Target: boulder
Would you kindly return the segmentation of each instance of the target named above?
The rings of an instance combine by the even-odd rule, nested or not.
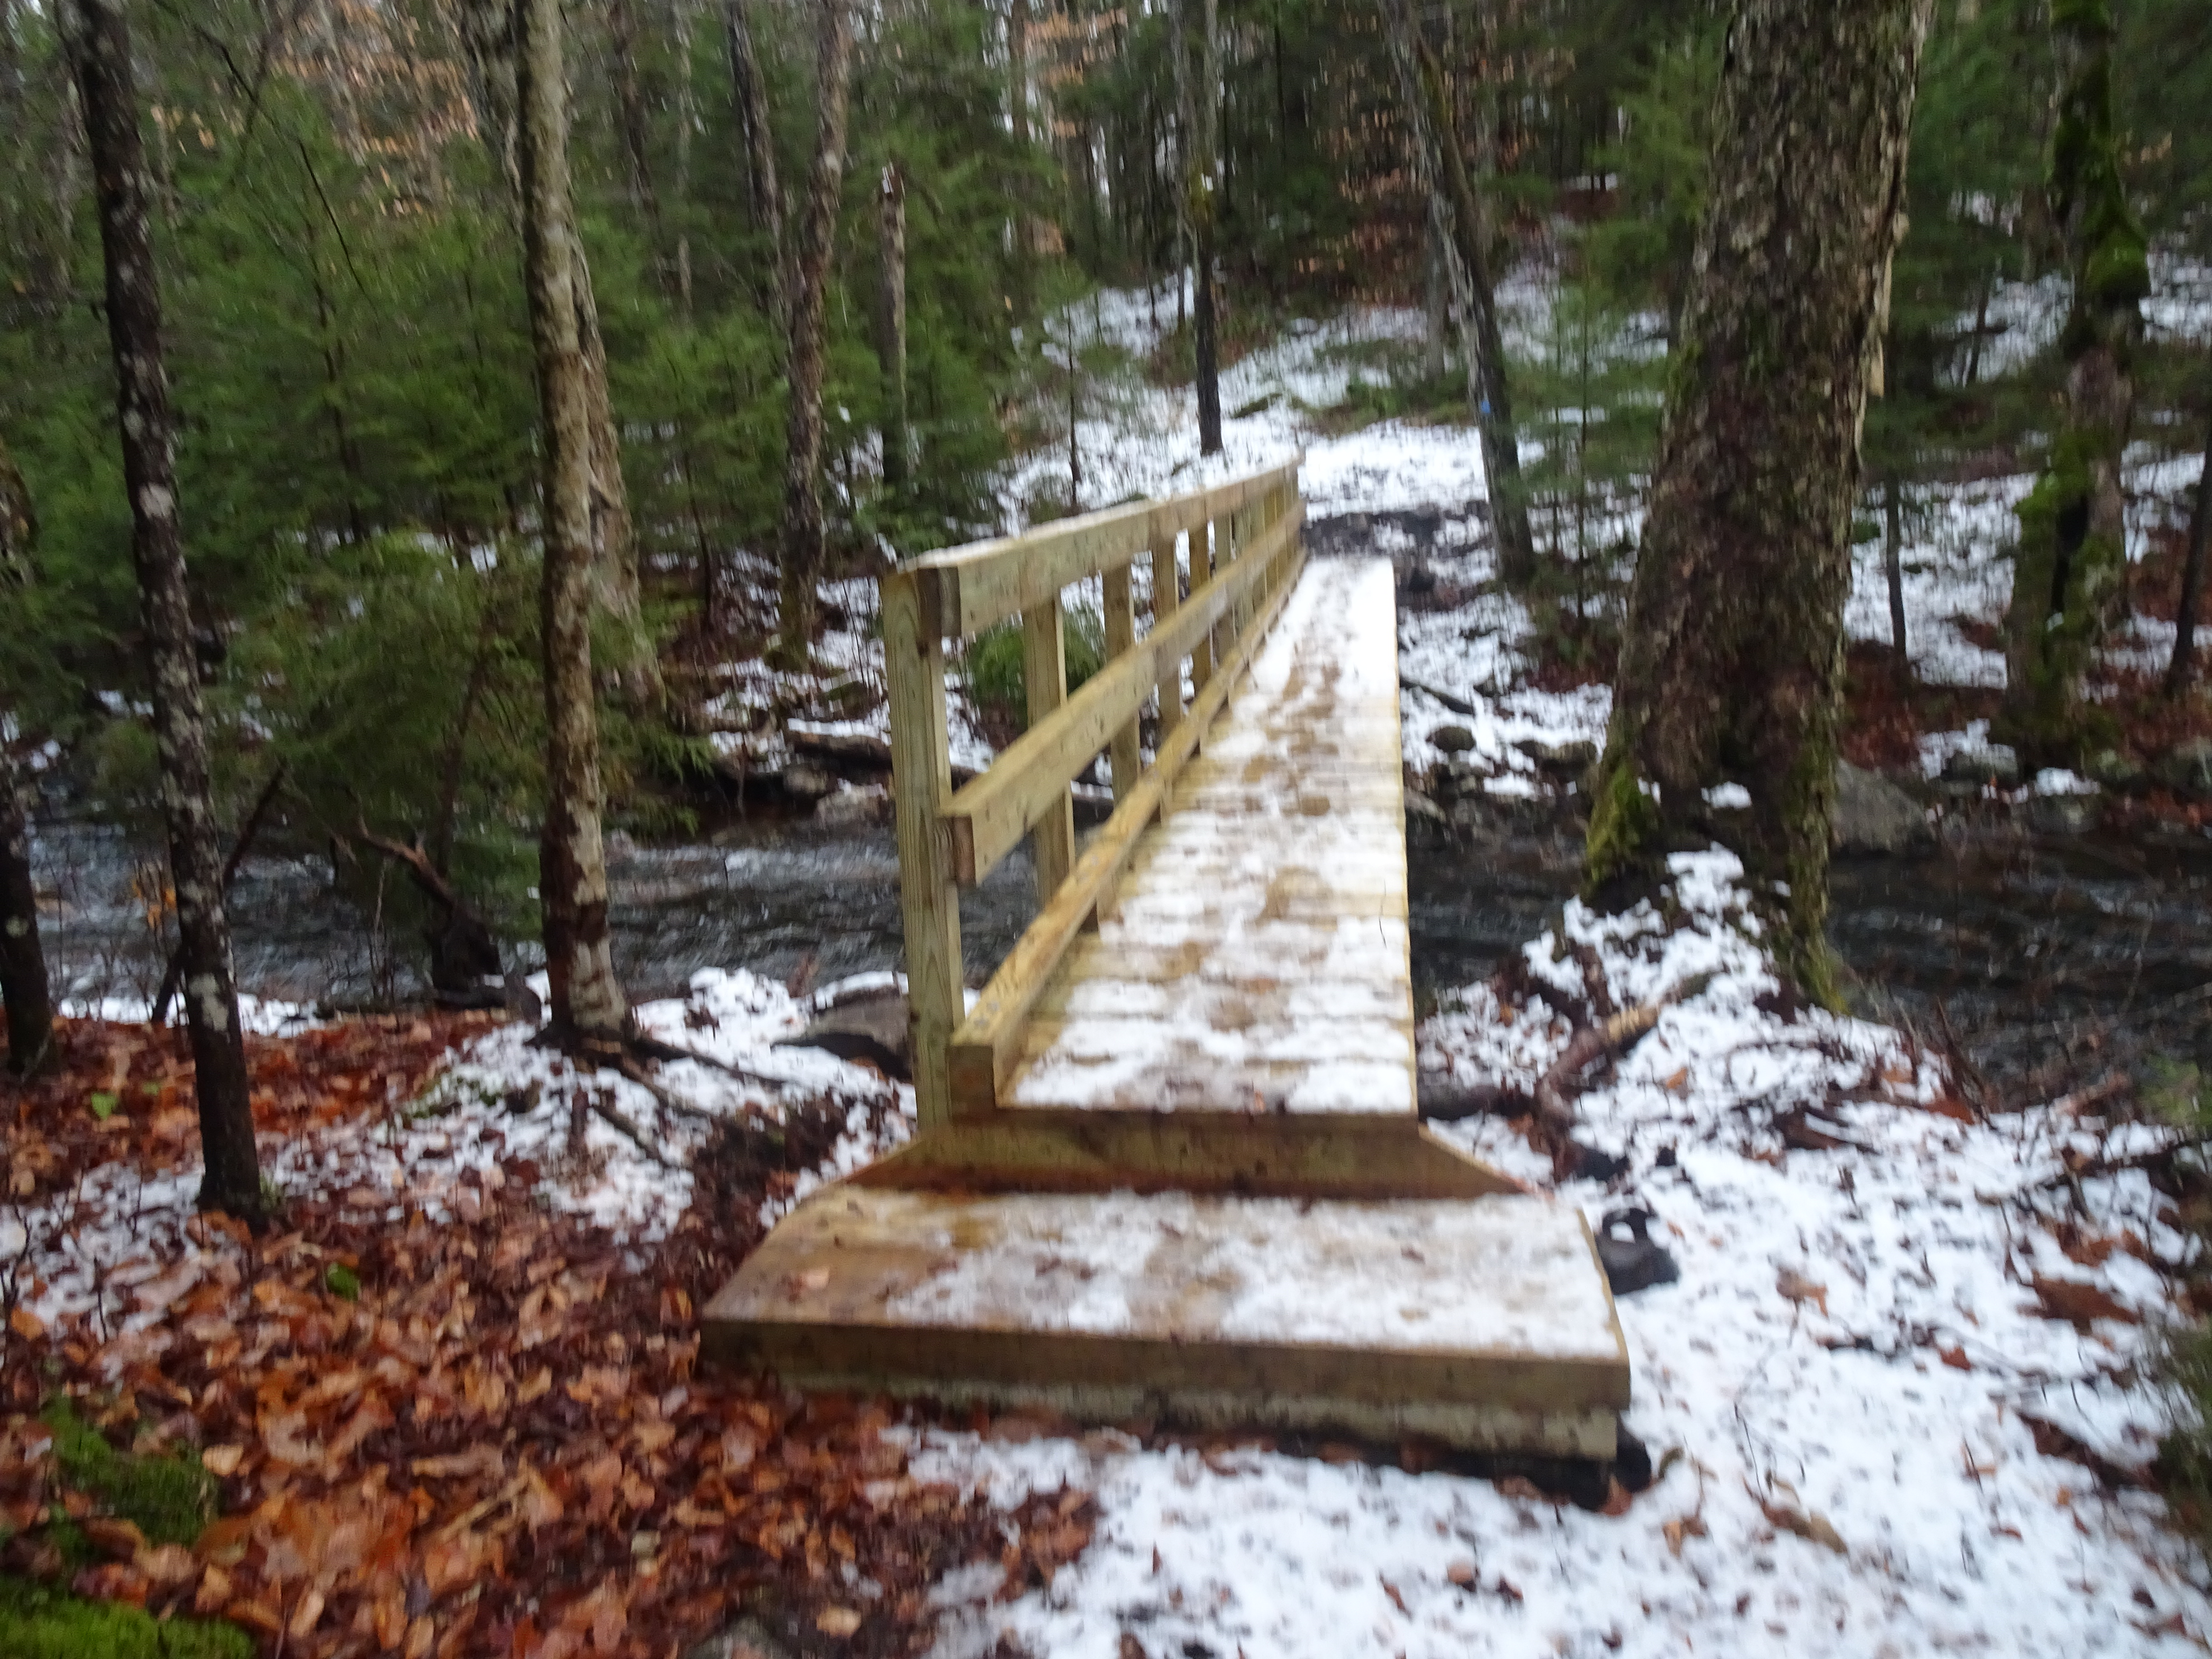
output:
[[[775,1046],[815,1048],[848,1060],[868,1062],[886,1075],[903,1081],[910,1079],[909,1005],[906,992],[895,985],[877,985],[839,997],[827,1006],[820,1006],[803,1034]]]
[[[1560,743],[1525,738],[1514,746],[1534,763],[1540,771],[1556,780],[1567,781],[1581,778],[1598,759],[1597,744],[1587,739],[1574,739]]]
[[[826,827],[844,828],[889,821],[892,803],[890,790],[882,784],[842,787],[819,799],[815,805],[815,820]]]
[[[1474,732],[1465,725],[1451,724],[1437,727],[1430,732],[1430,742],[1445,755],[1459,755],[1475,749],[1477,740]]]
[[[1945,781],[2011,789],[2020,787],[2021,769],[2016,752],[2008,745],[1992,744],[1954,751],[1945,762],[1942,775]]]
[[[2094,793],[2066,793],[2038,795],[2028,804],[2027,817],[2031,827],[2039,833],[2055,836],[2079,835],[2094,828],[2102,817],[2102,798]]]
[[[1450,820],[1445,811],[1427,795],[1409,788],[1404,794],[1406,830],[1409,845],[1434,850],[1447,845],[1450,837]]]
[[[1844,856],[1888,856],[1930,843],[1933,835],[1923,807],[1898,785],[1880,775],[1838,760],[1836,769],[1836,801],[1831,828],[1832,850]]]
[[[2212,738],[2200,737],[2184,741],[2159,758],[2152,769],[2156,781],[2181,795],[2195,799],[2212,799]]]
[[[791,762],[782,771],[780,781],[784,790],[792,796],[804,799],[818,799],[831,793],[839,787],[839,780],[821,767],[802,759]]]

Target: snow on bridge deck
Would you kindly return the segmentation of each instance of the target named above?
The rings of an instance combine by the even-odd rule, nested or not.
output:
[[[1133,861],[1110,911],[1060,966],[1032,1016],[1022,1061],[1001,1097],[1011,1107],[1413,1114],[1415,1081],[1392,568],[1385,560],[1311,562],[1250,672],[1176,785],[1170,810]]]

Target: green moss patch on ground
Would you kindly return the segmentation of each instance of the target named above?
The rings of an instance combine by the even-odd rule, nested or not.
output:
[[[233,1626],[182,1618],[159,1621],[142,1609],[121,1603],[88,1601],[25,1580],[0,1575],[0,1653],[10,1659],[252,1659],[255,1645],[246,1632]]]

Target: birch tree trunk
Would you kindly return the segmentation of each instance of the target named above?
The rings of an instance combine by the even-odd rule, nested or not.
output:
[[[2148,243],[2127,203],[2111,96],[2112,13],[2109,0],[2068,0],[2052,8],[2052,34],[2063,76],[2047,197],[2063,235],[2074,291],[2061,345],[2068,359],[2066,417],[2038,485],[2019,508],[2021,532],[2008,624],[2008,686],[1999,729],[2031,759],[2069,764],[2112,736],[2111,716],[2083,700],[2083,682],[2122,608],[2126,564],[2121,466],[2134,401],[2133,361],[2144,331],[2139,302],[2148,294]]]
[[[1664,871],[1667,852],[1712,836],[1704,792],[1720,782],[1740,782],[1752,797],[1746,823],[1729,829],[1763,903],[1773,907],[1777,957],[1818,997],[1834,998],[1823,933],[1854,507],[1869,375],[1881,345],[1887,269],[1905,225],[1905,163],[1917,68],[1933,0],[1740,0],[1731,24],[1716,110],[1716,149],[1626,625],[1611,729],[1593,803],[1584,876],[1593,897],[1617,902]]]
[[[909,434],[908,405],[905,185],[896,162],[884,167],[879,189],[880,296],[878,324],[885,411],[882,429],[884,482],[895,498],[903,495],[908,482]]]
[[[1419,173],[1426,189],[1432,240],[1439,248],[1456,313],[1470,411],[1474,415],[1483,455],[1501,574],[1511,586],[1524,586],[1535,574],[1535,553],[1518,462],[1517,440],[1486,246],[1486,218],[1468,175],[1439,67],[1420,36],[1407,0],[1382,0],[1382,8]]]
[[[592,535],[592,398],[575,285],[578,269],[567,155],[568,121],[559,0],[518,0],[518,133],[526,281],[539,379],[544,431],[542,649],[548,738],[547,809],[540,850],[540,896],[553,1024],[566,1037],[586,1042],[619,1041],[629,1030],[629,1009],[611,958],[591,637]]]
[[[819,9],[817,40],[817,137],[801,229],[789,283],[788,401],[778,659],[789,669],[802,670],[809,660],[823,556],[824,532],[819,475],[823,434],[822,393],[826,292],[843,167],[852,33],[847,0],[814,0]]]
[[[745,145],[750,198],[754,222],[769,243],[769,270],[763,289],[763,302],[780,328],[784,325],[787,306],[784,289],[787,264],[782,206],[766,85],[744,0],[725,0],[724,23],[734,101]]]
[[[198,1204],[259,1224],[264,1212],[221,872],[222,854],[211,799],[209,758],[183,547],[178,524],[172,417],[163,354],[161,297],[149,222],[149,179],[142,144],[127,26],[112,0],[69,0],[59,9],[91,154],[106,272],[106,306],[117,380],[119,440],[132,516],[132,550],[148,652],[167,836],[204,1164]]]

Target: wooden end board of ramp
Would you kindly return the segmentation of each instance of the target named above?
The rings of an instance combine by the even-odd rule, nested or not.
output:
[[[780,1224],[705,1310],[705,1354],[805,1387],[1047,1408],[1079,1418],[1427,1437],[1466,1448],[1609,1458],[1630,1384],[1626,1346],[1589,1231],[1576,1211],[1538,1198],[1423,1129],[1417,1115],[1392,574],[1384,561],[1304,562],[1294,465],[1201,493],[1121,509],[914,562],[884,581],[885,635],[920,1130],[908,1147],[809,1198]],[[954,791],[949,765],[944,643],[1018,617],[1024,636],[1030,727],[986,773]],[[1040,915],[969,1008],[962,985],[957,896],[1027,836],[1038,872]],[[1103,577],[1108,663],[1078,692],[1066,690],[1060,593],[1091,575]],[[1116,811],[1079,850],[1068,786],[1103,751],[1111,757]],[[1152,763],[1144,764],[1137,719],[1149,698],[1160,710]]]

